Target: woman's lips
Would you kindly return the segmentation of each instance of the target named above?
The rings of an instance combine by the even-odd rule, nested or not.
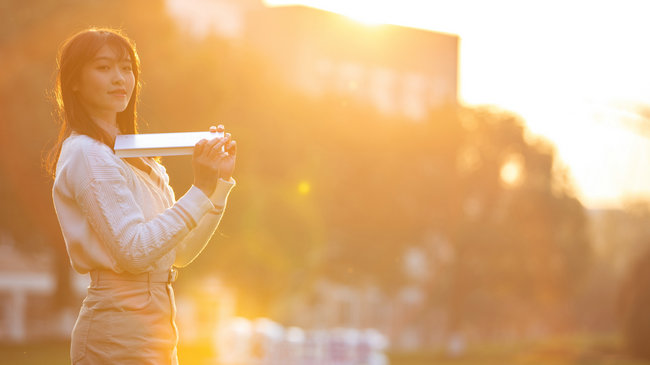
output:
[[[127,94],[125,90],[112,90],[114,91],[109,91],[109,94],[116,96],[118,96],[125,97]]]

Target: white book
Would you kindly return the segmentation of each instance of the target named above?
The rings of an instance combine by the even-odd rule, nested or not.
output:
[[[202,139],[210,140],[217,137],[222,138],[224,132],[205,132],[156,133],[154,134],[135,134],[117,135],[116,138],[114,148],[116,156],[121,157],[169,156],[178,155],[189,155],[193,154],[193,147]]]

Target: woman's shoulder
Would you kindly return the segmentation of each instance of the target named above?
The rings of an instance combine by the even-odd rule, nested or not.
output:
[[[89,136],[77,133],[73,133],[64,140],[57,165],[57,175],[64,173],[70,179],[84,181],[90,176],[106,176],[107,173],[121,175],[123,169],[118,159],[114,154],[111,148],[105,144]]]
[[[112,158],[114,154],[110,147],[103,143],[87,135],[73,132],[72,134],[65,139],[62,145],[62,154],[64,153],[83,154],[87,156],[88,154],[95,155],[104,156]]]
[[[83,134],[73,133],[64,140],[59,158],[59,164],[65,164],[67,161],[76,166],[80,163],[97,166],[118,166],[119,163],[112,149],[105,144],[91,137]]]

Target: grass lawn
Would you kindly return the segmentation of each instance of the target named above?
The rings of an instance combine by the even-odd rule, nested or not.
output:
[[[438,351],[427,351],[404,353],[389,353],[390,365],[650,365],[650,361],[635,360],[624,354],[620,340],[614,336],[601,336],[585,335],[547,339],[533,342],[502,345],[483,345],[470,347],[464,355],[456,358],[450,358]],[[0,344],[0,364],[23,365],[70,365],[68,351],[70,345],[66,342],[22,345],[14,345]],[[179,351],[179,362],[184,365],[218,365],[211,361],[213,354],[209,347],[196,347],[180,346]]]
[[[62,342],[60,343],[49,343],[21,345],[14,345],[0,344],[0,364],[15,365],[31,364],[66,365],[70,365],[69,354],[69,342]]]
[[[650,361],[644,361],[632,358],[624,353],[622,344],[619,338],[615,336],[578,335],[567,337],[546,339],[542,340],[509,344],[486,344],[470,347],[465,354],[456,358],[450,358],[441,351],[434,351],[414,353],[393,353],[389,354],[391,365],[545,365],[650,365]]]

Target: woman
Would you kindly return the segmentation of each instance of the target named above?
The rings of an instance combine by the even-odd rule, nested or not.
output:
[[[76,34],[65,42],[59,53],[56,92],[61,125],[58,142],[50,155],[50,172],[54,170],[53,200],[72,266],[81,274],[90,273],[91,283],[72,333],[71,358],[73,364],[177,364],[176,347],[178,337],[175,322],[175,308],[172,284],[176,275],[174,267],[183,267],[190,263],[203,249],[219,224],[229,192],[235,183],[231,176],[235,166],[236,144],[228,133],[225,137],[197,142],[193,155],[194,185],[176,201],[165,168],[152,158],[119,159],[112,149],[116,135],[136,133],[136,109],[139,87],[139,59],[132,42],[118,31],[107,29],[89,29]]]

